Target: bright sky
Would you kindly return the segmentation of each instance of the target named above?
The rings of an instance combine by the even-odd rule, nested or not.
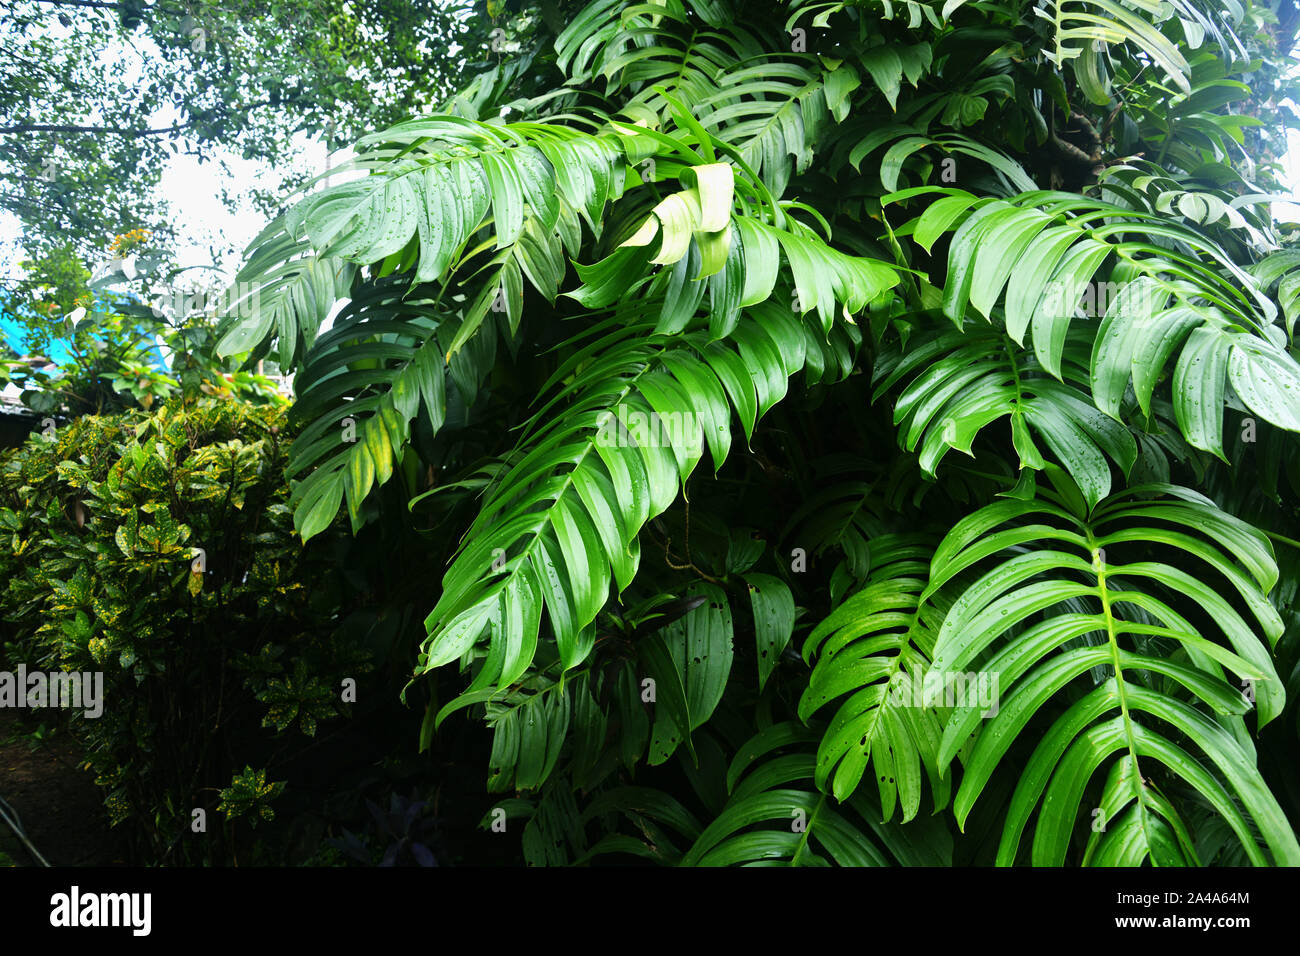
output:
[[[1288,138],[1288,151],[1285,158],[1286,178],[1291,194],[1300,200],[1300,131],[1290,130]],[[1294,221],[1300,221],[1300,201],[1288,203],[1282,203],[1274,205],[1274,214],[1279,220]]]
[[[223,162],[200,162],[193,156],[173,156],[162,177],[160,193],[172,206],[181,244],[177,250],[178,266],[213,265],[213,251],[233,275],[243,251],[267,223],[266,217],[254,209],[246,199],[241,199],[233,209],[224,204],[222,197],[223,189],[232,196],[246,196],[253,186],[282,183],[295,172],[315,173],[325,168],[327,152],[319,137],[309,138],[300,132],[293,139],[296,160],[289,170],[277,170],[266,162],[246,160],[224,151]]]

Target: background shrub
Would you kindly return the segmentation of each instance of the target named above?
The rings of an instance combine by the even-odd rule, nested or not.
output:
[[[82,417],[50,436],[37,434],[0,464],[0,521],[11,545],[0,550],[0,618],[7,622],[6,660],[32,669],[104,672],[104,711],[98,719],[65,713],[106,793],[111,821],[128,825],[133,851],[151,861],[223,860],[237,852],[236,826],[274,819],[273,800],[285,785],[274,776],[275,761],[316,736],[319,723],[348,712],[340,688],[370,668],[368,651],[336,637],[344,592],[326,546],[304,549],[293,530],[284,471],[286,416],[280,405],[205,399],[161,405],[154,412]],[[207,838],[189,841],[193,809],[206,810]]]

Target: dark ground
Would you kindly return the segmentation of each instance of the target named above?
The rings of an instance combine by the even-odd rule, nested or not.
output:
[[[15,713],[0,709],[0,795],[17,813],[30,841],[52,866],[107,866],[124,864],[124,851],[119,837],[109,828],[99,788],[95,787],[93,773],[78,767],[78,747],[67,735],[56,735],[33,750]],[[0,851],[19,866],[37,865],[27,849],[8,826],[0,821]]]

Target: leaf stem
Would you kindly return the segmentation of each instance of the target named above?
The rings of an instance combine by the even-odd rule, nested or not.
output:
[[[1300,541],[1261,528],[1260,530],[1268,537],[1273,540],[1283,543],[1300,550]]]

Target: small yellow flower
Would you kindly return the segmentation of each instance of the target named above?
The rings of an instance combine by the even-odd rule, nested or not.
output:
[[[121,258],[134,249],[144,244],[151,235],[151,231],[144,229],[133,229],[124,234],[115,236],[110,245],[110,250],[115,258]]]

